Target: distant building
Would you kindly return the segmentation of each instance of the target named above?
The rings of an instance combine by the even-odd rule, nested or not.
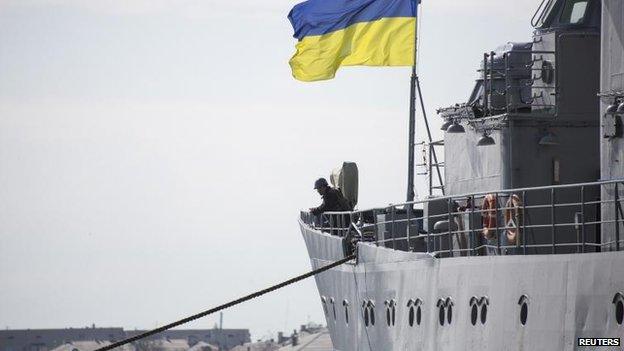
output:
[[[148,340],[164,339],[167,340],[187,340],[189,347],[193,346],[200,341],[228,350],[235,346],[250,342],[250,334],[248,329],[223,329],[216,328],[212,329],[199,329],[169,330],[148,338]],[[128,338],[145,332],[144,330],[143,330],[137,330],[133,331],[127,331]]]
[[[71,328],[67,329],[36,329],[14,330],[0,330],[0,351],[50,351],[55,348],[68,342],[85,341],[103,341],[112,342],[124,339],[127,336],[122,328]]]
[[[75,345],[79,342],[84,342],[100,343],[108,343],[117,341],[146,332],[141,330],[125,331],[121,328],[94,328],[44,329],[0,330],[0,351],[52,351],[60,346],[71,343]],[[157,344],[161,344],[163,351],[186,351],[200,343],[205,349],[198,347],[192,351],[214,351],[207,348],[228,350],[236,346],[250,342],[250,334],[248,329],[216,329],[171,330],[155,335],[133,345],[137,351],[149,351]],[[72,349],[60,349],[54,351],[75,351]],[[76,347],[77,351],[92,351],[87,349],[83,349]],[[82,343],[83,348],[88,346]]]
[[[280,345],[272,340],[268,341],[260,341],[253,343],[246,343],[242,345],[237,346],[228,351],[275,351],[280,349]]]
[[[94,351],[100,348],[112,344],[108,341],[75,341],[73,342],[69,342],[59,346],[50,351]],[[131,345],[124,345],[116,350],[123,351],[135,351],[135,348]]]

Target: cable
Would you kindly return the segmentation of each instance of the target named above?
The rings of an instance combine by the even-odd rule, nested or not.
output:
[[[205,311],[152,330],[111,344],[95,350],[96,351],[107,351],[150,336],[187,323],[214,313],[219,311],[236,305],[279,289],[323,272],[335,267],[339,266],[347,262],[356,258],[356,255],[352,255],[335,262],[294,278],[288,280],[281,283],[248,295]]]

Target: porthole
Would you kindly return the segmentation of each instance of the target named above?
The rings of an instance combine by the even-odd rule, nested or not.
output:
[[[410,327],[413,327],[415,322],[419,326],[421,322],[422,312],[421,308],[422,302],[422,300],[418,299],[414,300],[410,299],[407,304],[408,310],[408,322]]]
[[[622,293],[618,292],[614,297],[612,302],[614,306],[615,319],[618,325],[622,325],[624,321],[624,296]]]
[[[419,305],[416,312],[416,324],[419,325],[421,324],[421,320],[422,314],[421,308]]]
[[[442,306],[439,306],[439,322],[442,327],[445,323],[445,318],[446,312],[445,314],[445,309],[444,305],[440,305]]]
[[[453,311],[453,307],[454,303],[450,297],[445,298],[447,299],[439,299],[437,303],[437,307],[439,308],[439,322],[442,327],[445,323],[450,325],[452,323]]]
[[[443,326],[445,322],[445,310],[444,306],[440,306],[439,317],[439,322],[441,326]]]
[[[366,327],[375,325],[375,314],[374,309],[375,305],[373,300],[367,300],[369,301],[364,301],[362,305],[364,315],[364,319],[365,325]]]
[[[478,316],[478,306],[475,304],[473,304],[471,308],[471,323],[473,326],[476,325]]]
[[[528,305],[525,303],[523,303],[521,307],[520,317],[520,321],[522,325],[526,325],[528,313]]]
[[[520,310],[519,317],[521,325],[526,325],[528,317],[528,309],[529,299],[527,295],[522,295],[518,302],[519,307],[520,305]]]
[[[481,314],[480,319],[482,324],[485,324],[487,320],[487,314],[488,308],[487,304],[483,304],[481,307]]]
[[[392,300],[387,300],[383,302],[386,306],[386,321],[388,326],[393,326],[395,325],[396,315],[396,302],[393,298]]]

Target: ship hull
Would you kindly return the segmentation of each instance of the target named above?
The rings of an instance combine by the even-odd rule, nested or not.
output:
[[[356,350],[563,350],[577,349],[577,338],[624,338],[624,326],[618,323],[616,308],[624,291],[624,254],[619,252],[549,255],[464,257],[437,259],[422,253],[397,251],[359,242],[357,261],[332,269],[315,277],[334,347],[339,351]],[[341,238],[324,233],[299,222],[314,269],[345,257]],[[415,314],[415,305],[420,306],[420,325]],[[372,326],[371,307],[376,321]],[[395,304],[393,321],[391,305]]]

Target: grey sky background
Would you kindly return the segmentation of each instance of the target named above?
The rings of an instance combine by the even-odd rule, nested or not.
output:
[[[334,81],[303,84],[292,79],[288,62],[296,44],[286,14],[297,1],[205,0],[0,0],[0,327],[23,328],[79,327],[88,325],[151,328],[232,299],[308,270],[310,265],[297,223],[298,210],[318,205],[320,198],[312,189],[313,181],[346,160],[357,162],[360,170],[360,207],[380,206],[405,200],[409,68],[342,68]],[[455,0],[422,0],[419,71],[428,112],[436,138],[441,138],[435,108],[467,100],[482,53],[508,41],[530,41],[529,19],[540,1]],[[249,328],[256,339],[309,321],[325,323],[313,279],[224,312],[224,328]],[[218,319],[218,315],[197,321],[187,327],[211,328]],[[417,178],[419,196],[426,195],[425,178]],[[419,140],[425,136],[420,113],[418,125]]]

